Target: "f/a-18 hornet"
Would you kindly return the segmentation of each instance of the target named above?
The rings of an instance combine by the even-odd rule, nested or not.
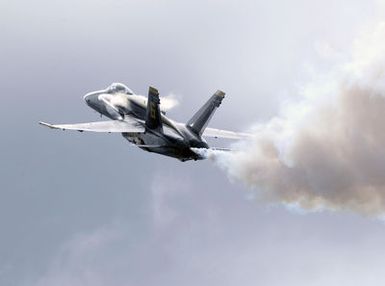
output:
[[[87,105],[102,115],[107,117],[112,120],[86,123],[72,124],[63,124],[55,125],[42,122],[38,122],[42,125],[55,129],[98,132],[112,133],[114,132],[119,133],[130,142],[142,149],[147,151],[177,158],[182,161],[206,159],[201,149],[211,149],[203,137],[208,137],[234,139],[240,139],[248,134],[210,128],[206,127],[213,114],[220,105],[224,97],[225,93],[219,90],[200,108],[186,124],[174,121],[167,117],[161,108],[159,94],[158,90],[149,86],[148,98],[141,95],[134,94],[132,90],[120,83],[112,83],[108,88],[88,93],[83,97]],[[215,148],[224,150],[226,148]]]

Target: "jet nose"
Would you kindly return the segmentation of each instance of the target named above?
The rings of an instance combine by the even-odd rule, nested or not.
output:
[[[86,104],[90,106],[94,104],[96,104],[97,100],[98,92],[91,92],[84,95],[83,99],[85,100]]]
[[[87,93],[87,94],[83,96],[83,99],[88,103],[91,99],[91,97],[93,93]]]

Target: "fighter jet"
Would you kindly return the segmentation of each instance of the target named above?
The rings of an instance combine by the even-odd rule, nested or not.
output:
[[[220,105],[225,95],[223,91],[218,90],[211,97],[192,117],[186,124],[177,122],[167,117],[161,107],[160,102],[159,93],[157,89],[149,86],[148,97],[136,94],[124,84],[118,83],[114,83],[105,89],[87,93],[84,97],[86,104],[93,109],[111,120],[85,123],[71,124],[60,124],[56,125],[43,122],[39,122],[39,124],[55,129],[112,133],[121,133],[123,137],[131,143],[144,150],[176,158],[183,162],[189,160],[200,160],[206,158],[201,151],[210,148],[204,137],[208,137],[234,139],[240,139],[248,136],[247,134],[211,128],[206,128],[215,111]],[[227,150],[224,148],[218,148],[216,149]]]

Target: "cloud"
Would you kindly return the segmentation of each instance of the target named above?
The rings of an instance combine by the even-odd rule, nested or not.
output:
[[[178,217],[178,200],[188,195],[189,189],[190,184],[184,180],[184,181],[173,176],[165,174],[156,174],[153,179],[151,187],[152,208],[153,220],[155,227],[162,228],[166,227],[173,223],[175,223]]]
[[[363,214],[378,215],[385,213],[385,135],[384,131],[385,109],[385,23],[380,23],[371,31],[358,38],[354,43],[349,62],[338,63],[328,74],[319,75],[302,88],[303,100],[284,106],[281,114],[265,123],[257,124],[253,127],[254,139],[249,142],[242,142],[237,145],[238,151],[233,153],[220,153],[214,154],[217,163],[233,178],[239,179],[251,187],[257,189],[260,196],[270,202],[280,202],[311,210],[324,209],[356,211]]]
[[[105,277],[97,270],[101,267],[97,264],[103,261],[98,256],[104,253],[104,249],[109,247],[122,237],[121,228],[113,224],[109,226],[103,226],[89,233],[79,233],[61,246],[57,254],[51,263],[46,273],[36,281],[35,286],[47,286],[49,285],[62,286],[73,285],[71,286],[90,285],[105,285]]]

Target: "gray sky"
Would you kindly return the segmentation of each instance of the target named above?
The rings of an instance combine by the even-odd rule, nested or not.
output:
[[[121,136],[50,131],[37,126],[39,120],[62,123],[98,120],[98,116],[83,103],[82,96],[87,92],[102,88],[113,82],[123,82],[138,93],[145,93],[149,85],[157,86],[163,95],[174,94],[180,99],[180,105],[169,113],[171,117],[184,122],[217,88],[226,91],[227,97],[212,120],[211,126],[229,129],[244,129],[256,122],[262,122],[277,114],[283,102],[299,98],[298,87],[310,79],[309,69],[323,72],[332,67],[336,58],[332,56],[345,57],[356,36],[369,26],[384,19],[382,1],[335,0],[317,1],[188,1],[71,1],[28,1],[0,0],[0,87],[1,91],[0,190],[0,284],[5,285],[234,285],[342,285],[380,285],[383,278],[385,229],[383,222],[344,212],[324,212],[303,214],[278,206],[270,206],[253,200],[248,189],[238,182],[233,182],[209,161],[181,163],[175,160],[147,153],[129,146]]]

